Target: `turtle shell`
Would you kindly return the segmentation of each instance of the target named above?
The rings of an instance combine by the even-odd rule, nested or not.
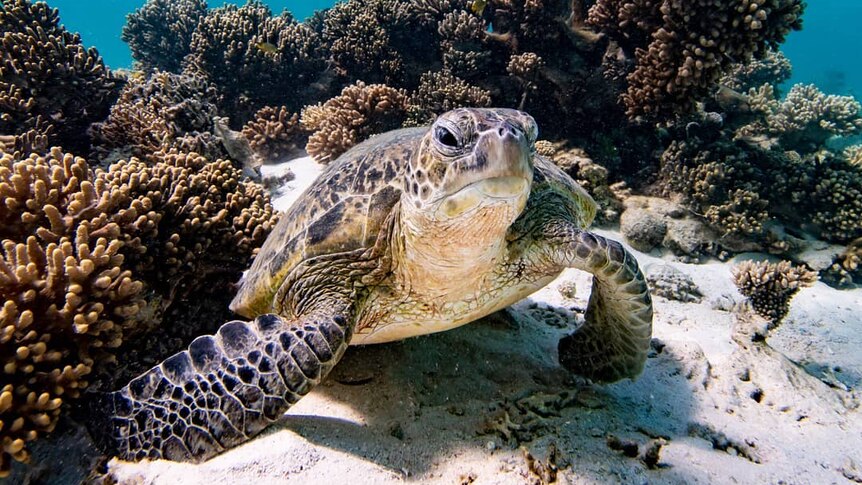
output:
[[[233,311],[248,318],[272,311],[272,300],[287,275],[302,261],[321,255],[347,252],[372,247],[383,224],[395,204],[400,200],[405,168],[428,127],[391,131],[372,138],[354,147],[329,164],[317,179],[282,216],[241,281],[239,290],[230,307]]]

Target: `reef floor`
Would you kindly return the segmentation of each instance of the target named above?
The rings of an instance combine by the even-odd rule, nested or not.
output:
[[[611,385],[591,385],[572,377],[557,365],[557,340],[578,326],[590,292],[590,276],[571,269],[546,288],[505,311],[458,329],[390,344],[351,348],[331,376],[261,436],[199,466],[163,461],[133,463],[111,460],[105,473],[111,482],[140,484],[317,483],[394,483],[406,481],[448,484],[595,483],[823,483],[862,482],[862,418],[859,407],[862,372],[862,289],[838,291],[820,282],[800,292],[791,303],[791,312],[765,343],[752,341],[751,322],[740,309],[742,299],[731,282],[731,263],[684,264],[634,251],[647,274],[686,274],[702,296],[697,302],[655,296],[654,345],[642,377]],[[288,163],[296,176],[275,200],[280,209],[291,202],[321,169],[307,158]],[[622,239],[614,230],[597,230],[607,236]],[[676,291],[684,299],[695,300],[691,293]]]

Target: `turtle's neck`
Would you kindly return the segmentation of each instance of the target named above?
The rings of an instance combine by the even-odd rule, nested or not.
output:
[[[394,270],[397,284],[412,293],[435,299],[458,299],[485,286],[484,283],[506,256],[505,236],[512,221],[517,215],[512,205],[501,202],[496,204],[479,207],[462,217],[446,220],[439,220],[428,217],[428,212],[403,204],[399,222],[396,227]]]

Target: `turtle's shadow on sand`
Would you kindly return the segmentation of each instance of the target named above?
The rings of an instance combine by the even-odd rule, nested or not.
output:
[[[327,402],[350,408],[360,419],[320,416],[298,411],[273,426],[273,431],[288,430],[317,445],[351,454],[405,477],[427,473],[453,453],[463,451],[493,454],[495,449],[524,447],[536,455],[536,449],[554,443],[579,477],[606,481],[609,476],[601,464],[611,462],[637,476],[649,473],[641,460],[626,458],[606,445],[608,434],[646,443],[652,438],[686,436],[696,404],[693,395],[705,369],[698,369],[697,359],[686,358],[687,349],[676,350],[659,343],[652,350],[644,373],[636,382],[628,381],[606,386],[589,385],[558,367],[556,348],[559,338],[571,332],[574,325],[564,328],[548,324],[547,312],[573,316],[566,309],[538,308],[528,300],[507,313],[498,314],[455,330],[390,344],[351,348],[325,383],[314,390]],[[517,402],[561,394],[578,397],[560,408],[531,416],[511,416],[515,420],[525,418],[538,427],[524,439],[508,439],[499,425],[501,414],[524,409]],[[692,482],[683,470],[659,469],[662,478],[674,482]]]

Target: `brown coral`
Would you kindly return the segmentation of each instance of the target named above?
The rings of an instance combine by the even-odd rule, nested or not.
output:
[[[202,19],[192,37],[191,52],[186,60],[188,71],[202,76],[218,90],[220,111],[231,114],[231,127],[238,130],[263,106],[287,105],[290,110],[297,111],[305,104],[311,103],[330,95],[325,77],[327,73],[324,48],[318,33],[305,24],[299,23],[286,12],[274,17],[269,8],[259,1],[251,0],[241,7],[231,4],[214,9]],[[294,93],[290,97],[284,93]]]
[[[723,75],[720,81],[721,85],[739,92],[745,92],[751,89],[759,87],[767,83],[774,85],[778,85],[790,79],[792,68],[790,61],[781,51],[769,48],[761,58],[753,58],[747,62],[742,62],[731,66],[728,72]]]
[[[400,127],[407,115],[408,99],[405,92],[380,84],[367,85],[361,81],[345,88],[340,95],[320,105],[306,107],[302,112],[301,123],[311,134],[306,149],[311,156],[321,163],[327,163],[333,160],[356,144],[366,139],[373,134],[380,133]]]
[[[733,268],[734,283],[742,294],[747,297],[756,313],[769,320],[772,327],[777,326],[789,311],[789,300],[802,288],[812,286],[817,280],[817,274],[803,267],[794,267],[787,260],[777,263],[745,261]]]
[[[750,0],[600,0],[590,10],[589,23],[610,36],[628,49],[636,59],[636,66],[627,78],[628,88],[622,98],[630,117],[645,116],[661,117],[690,111],[696,101],[707,96],[724,71],[734,62],[744,62],[781,42],[791,30],[801,28],[801,16],[804,5],[801,0],[774,0],[759,3]]]
[[[717,143],[708,147],[699,147],[695,144],[683,142],[673,142],[663,154],[660,178],[664,195],[681,194],[688,205],[722,231],[724,237],[749,237],[761,235],[764,224],[769,219],[768,201],[761,198],[760,193],[764,191],[754,166],[757,162],[757,154],[749,153],[731,144]]]
[[[410,112],[408,124],[419,126],[429,123],[437,116],[442,113],[459,107],[485,107],[490,106],[491,102],[490,92],[471,84],[447,71],[422,73],[420,86],[410,99]]]
[[[184,58],[190,51],[191,37],[201,19],[207,14],[207,0],[148,0],[142,7],[126,17],[126,23],[122,30],[122,40],[129,44],[133,57],[145,71],[161,70],[171,72],[180,72]]]
[[[154,154],[155,164],[132,160],[115,164],[107,171],[92,171],[83,160],[54,148],[47,156],[2,153],[0,160],[0,237],[4,251],[0,260],[0,296],[5,303],[0,312],[0,361],[6,379],[0,393],[0,443],[0,472],[8,470],[11,459],[26,460],[29,454],[22,444],[52,430],[64,399],[76,397],[93,367],[109,361],[115,349],[136,333],[146,332],[158,324],[161,313],[177,298],[192,298],[201,287],[219,287],[237,278],[276,221],[266,191],[257,184],[242,181],[241,172],[228,161],[209,162],[200,155],[172,152]]]
[[[205,80],[197,76],[156,71],[151,76],[133,78],[122,91],[107,120],[93,126],[92,131],[97,147],[96,153],[99,159],[111,161],[124,157],[132,156],[148,158],[158,151],[174,148],[197,152],[215,158],[224,155],[224,150],[207,135],[212,129],[213,119],[217,115],[215,91]]]
[[[253,120],[249,121],[243,128],[242,133],[248,141],[251,148],[261,157],[265,159],[278,159],[301,151],[307,141],[307,137],[299,122],[299,115],[292,113],[284,106],[277,108],[267,106],[257,112]]]
[[[96,49],[85,50],[78,35],[69,33],[60,25],[58,12],[43,2],[32,3],[28,0],[9,0],[0,5],[0,27],[2,46],[0,50],[0,135],[20,135],[34,128],[49,135],[52,144],[60,144],[68,148],[86,148],[88,144],[86,130],[90,123],[100,120],[105,116],[121,84],[105,67]],[[43,129],[49,125],[53,128],[50,132]]]
[[[0,159],[0,189],[4,202],[0,209],[0,234],[4,251],[0,260],[0,300],[5,301],[0,313],[0,362],[3,366],[4,385],[0,392],[0,474],[7,473],[12,460],[27,461],[29,454],[23,444],[53,429],[63,400],[77,396],[98,357],[104,356],[104,349],[118,347],[125,334],[136,326],[136,317],[143,304],[141,297],[142,286],[122,264],[125,258],[119,253],[123,245],[117,238],[120,228],[116,223],[105,224],[92,210],[101,198],[85,160],[54,150],[47,157],[33,155],[23,160],[5,152]]]
[[[804,153],[812,153],[824,147],[828,139],[835,136],[850,136],[862,133],[862,105],[851,96],[826,95],[813,85],[798,84],[793,86],[783,100],[777,100],[773,85],[767,85],[748,91],[752,108],[761,115],[760,119],[738,129],[737,137],[757,139],[760,135],[774,137],[786,149],[791,149]]]

